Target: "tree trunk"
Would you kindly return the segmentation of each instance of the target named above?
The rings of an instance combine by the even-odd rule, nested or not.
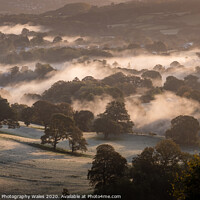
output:
[[[56,138],[55,138],[53,146],[53,149],[56,150],[57,140]]]
[[[72,153],[74,153],[74,144],[72,144]]]
[[[45,123],[44,126],[45,132],[47,128],[47,125]]]
[[[56,142],[54,142],[53,149],[56,150]]]
[[[103,186],[107,185],[106,184],[105,169],[106,170],[104,165],[102,176],[104,177],[102,177],[103,179]]]
[[[104,133],[104,139],[108,139],[108,133]]]

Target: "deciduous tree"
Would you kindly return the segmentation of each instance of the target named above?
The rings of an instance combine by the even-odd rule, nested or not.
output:
[[[180,149],[178,145],[171,140],[163,140],[154,147],[149,147],[145,148],[143,152],[135,158],[133,159],[132,166],[133,166],[131,172],[132,176],[133,190],[135,194],[136,199],[144,200],[148,199],[149,200],[161,200],[159,199],[167,200],[171,200],[172,198],[171,194],[172,190],[171,184],[176,176],[177,173],[180,173],[181,169],[181,163],[183,164],[187,159],[187,155],[183,154]]]
[[[198,131],[200,130],[200,126],[198,120],[191,116],[182,116],[182,115],[175,118],[171,121],[171,128],[166,131],[166,136],[167,138],[171,138],[173,140],[177,143],[183,145],[192,145],[198,142]]]
[[[29,107],[25,108],[21,111],[21,119],[27,127],[28,126],[29,126],[32,120],[33,116],[33,108]]]
[[[70,135],[69,136],[69,144],[72,151],[72,153],[78,150],[85,151],[87,151],[87,143],[84,137],[83,138],[83,134],[82,132],[78,127],[74,127]]]
[[[59,110],[56,105],[53,104],[49,102],[40,100],[38,101],[33,104],[34,118],[37,123],[41,123],[40,124],[45,126],[45,131],[47,127],[47,125],[51,124],[50,123],[50,120],[52,115],[56,113],[59,113]]]
[[[42,143],[42,144],[46,144],[47,143],[52,145],[54,149],[55,150],[58,143],[62,140],[69,140],[69,145],[71,148],[73,153],[74,152],[78,150],[86,151],[87,149],[86,144],[87,146],[87,143],[80,129],[77,129],[79,128],[75,126],[75,124],[74,120],[70,117],[64,115],[60,113],[56,114],[53,114],[51,118],[50,124],[47,127],[44,133],[46,134],[41,137]]]
[[[48,143],[52,145],[55,150],[56,148],[57,143],[61,140],[68,139],[69,136],[69,132],[72,132],[74,125],[74,121],[69,117],[64,116],[66,115],[60,114],[53,114],[49,126],[46,128],[45,133],[46,134],[41,137],[42,143],[43,144],[44,144]]]
[[[128,133],[132,132],[133,123],[130,119],[130,117],[125,107],[125,106],[124,102],[118,101],[112,101],[107,105],[106,110],[104,113],[99,115],[99,118],[96,119],[94,123],[94,130],[97,132],[102,132],[106,138],[111,134],[115,135],[117,134],[124,133]]]
[[[90,184],[97,190],[100,190],[105,187],[111,185],[124,176],[127,169],[127,163],[126,159],[122,157],[119,153],[117,153],[111,145],[105,144],[101,145],[97,147],[97,152],[92,163],[92,167],[88,172],[88,179],[90,180]]]
[[[76,124],[81,130],[86,132],[91,130],[92,124],[92,122],[94,118],[94,116],[92,112],[86,110],[82,110],[78,112],[77,110],[74,115],[74,119]]]
[[[200,199],[200,158],[198,155],[194,155],[192,159],[191,160],[187,162],[187,166],[186,169],[183,170],[182,173],[178,174],[175,182],[173,185],[174,188],[173,195],[176,199],[183,200],[195,200]]]

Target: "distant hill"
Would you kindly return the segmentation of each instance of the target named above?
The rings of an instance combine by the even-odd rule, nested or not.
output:
[[[92,10],[92,12],[85,13],[83,14],[79,14],[71,18],[71,20],[84,22],[87,23],[94,23],[96,22],[105,24],[116,23],[121,24],[125,22],[130,22],[131,20],[135,20],[136,17],[153,13],[166,13],[170,12],[175,14],[181,12],[192,12],[199,13],[200,9],[200,1],[198,0],[148,0],[144,0],[144,2],[139,1],[137,2],[135,1],[131,2],[112,5],[101,7],[95,10]],[[152,1],[151,3],[148,1]]]
[[[137,33],[137,35],[147,33],[155,36],[156,30],[162,37],[161,30],[168,30],[177,29],[181,33],[186,33],[188,30],[191,35],[195,31],[199,31],[200,20],[200,0],[160,0],[138,1],[134,1],[117,4],[110,4],[99,7],[86,3],[81,3],[67,4],[59,8],[54,7],[51,11],[45,12],[39,15],[0,15],[0,23],[8,22],[6,23],[25,24],[30,23],[42,25],[48,27],[53,31],[57,33],[63,33],[71,35],[77,34],[80,35],[131,35]],[[53,0],[40,0],[42,2],[48,1],[48,7]],[[39,0],[26,0],[31,1],[38,2]],[[26,1],[24,0],[12,0],[14,1]],[[60,2],[65,0],[55,0]],[[10,2],[11,0],[5,0]]]
[[[0,14],[18,14],[22,13],[27,14],[36,14],[43,13],[48,11],[53,10],[60,8],[65,5],[71,3],[79,3],[81,2],[99,6],[108,5],[112,3],[112,2],[117,3],[129,1],[130,0],[0,0]]]
[[[86,13],[90,10],[92,6],[90,4],[84,3],[75,3],[71,4],[67,4],[63,7],[53,11],[49,11],[43,14],[49,16],[47,15],[56,16],[56,15],[63,16],[72,16],[80,14]]]

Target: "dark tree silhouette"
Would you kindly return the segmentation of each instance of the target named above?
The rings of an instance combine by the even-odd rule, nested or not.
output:
[[[148,199],[149,200],[161,200],[159,199],[167,200],[171,200],[172,198],[171,194],[173,189],[171,184],[176,176],[177,173],[180,173],[181,167],[180,163],[184,163],[187,159],[187,155],[183,154],[180,149],[178,145],[171,140],[163,140],[154,147],[146,147],[140,155],[133,159],[132,166],[133,166],[131,172],[132,176],[133,190],[136,199],[144,200]]]
[[[194,155],[192,159],[191,160],[187,162],[187,166],[186,169],[183,170],[181,174],[178,175],[173,186],[174,188],[173,195],[175,198],[176,199],[183,200],[187,199],[188,200],[195,200],[200,199],[200,158],[198,155]]]
[[[61,140],[68,139],[69,135],[69,132],[72,132],[74,125],[74,121],[69,117],[64,116],[66,115],[60,114],[53,114],[49,125],[46,129],[45,131],[45,135],[41,137],[42,143],[43,144],[44,144],[48,143],[52,145],[55,150],[56,148],[57,143]]]
[[[25,108],[21,111],[21,119],[27,127],[28,126],[29,126],[32,120],[33,116],[33,108],[29,107]]]
[[[59,110],[56,105],[53,104],[49,102],[40,100],[38,101],[33,104],[34,118],[37,123],[41,123],[40,124],[45,126],[45,131],[47,127],[47,125],[51,124],[50,123],[50,120],[52,115],[55,113],[59,113]]]
[[[125,106],[124,102],[118,101],[112,101],[107,105],[106,110],[104,113],[99,115],[99,118],[96,119],[94,123],[94,129],[97,133],[102,132],[106,139],[110,134],[114,134],[114,135],[122,133],[128,133],[132,132],[133,123],[130,119],[130,117],[125,107]]]
[[[44,133],[46,134],[41,137],[42,143],[42,144],[46,144],[47,143],[52,145],[55,151],[56,147],[56,145],[62,140],[69,140],[69,146],[71,147],[72,151],[73,152],[79,150],[86,151],[87,149],[86,144],[87,146],[87,143],[83,136],[82,132],[75,126],[75,124],[74,120],[70,117],[64,115],[60,113],[56,114],[53,114],[51,118],[50,124],[47,127]]]
[[[184,145],[191,145],[196,143],[197,141],[198,143],[198,132],[200,129],[199,123],[198,120],[191,116],[182,116],[182,115],[175,118],[171,121],[171,127],[170,129],[166,131],[166,138],[170,138],[176,142],[176,143]]]
[[[19,127],[19,123],[17,121],[17,116],[13,109],[10,106],[7,100],[8,99],[4,99],[0,97],[0,126],[1,128],[3,124],[6,125],[8,125],[8,128],[14,128]]]
[[[4,99],[0,97],[0,112],[1,110],[0,115],[0,121],[4,121],[3,120],[12,118],[14,114],[13,110],[11,109],[8,102],[7,103],[7,99]]]
[[[88,172],[88,179],[90,180],[90,184],[97,190],[100,190],[105,187],[111,185],[124,176],[127,169],[127,163],[126,159],[122,157],[119,153],[117,153],[111,145],[105,144],[101,145],[97,147],[97,152],[92,163],[92,167]]]
[[[92,112],[86,110],[82,110],[78,112],[77,110],[74,114],[74,119],[77,126],[83,131],[88,132],[86,131],[91,131],[92,123],[92,122],[94,118],[94,116]]]
[[[61,36],[57,36],[53,39],[53,43],[57,43],[62,41],[63,40]]]
[[[47,64],[45,64],[37,63],[35,67],[35,73],[38,74],[38,78],[44,78],[45,75],[52,71],[56,71],[55,70],[51,65]]]
[[[69,145],[72,150],[72,152],[74,152],[78,150],[85,151],[87,151],[87,146],[86,148],[87,143],[84,137],[83,136],[82,132],[79,128],[75,127],[74,127],[71,134],[69,136]]]
[[[27,106],[27,105],[15,103],[14,104],[10,104],[12,105],[10,106],[13,111],[15,114],[17,120],[20,121],[22,120],[22,110],[28,107]]]
[[[74,113],[72,106],[70,104],[63,102],[58,104],[57,103],[58,110],[59,108],[59,113],[61,113],[67,116],[72,117],[73,117],[73,111]]]
[[[160,73],[156,71],[152,70],[148,70],[144,72],[141,76],[144,78],[157,79],[162,80],[162,77]]]
[[[180,88],[185,85],[184,81],[182,80],[180,80],[173,76],[169,76],[166,78],[166,82],[164,84],[164,89],[167,90],[174,92],[177,92],[179,89]]]
[[[110,119],[103,117],[99,117],[101,118],[97,118],[94,122],[94,129],[97,133],[101,133],[101,131],[104,135],[104,138],[107,139],[110,134],[117,135],[121,134],[122,132],[123,134],[123,129],[121,125],[114,121]]]

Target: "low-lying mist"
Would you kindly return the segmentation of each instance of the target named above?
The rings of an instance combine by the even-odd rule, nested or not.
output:
[[[160,64],[168,68],[173,61],[177,61],[186,67],[198,66],[200,61],[200,58],[195,53],[200,51],[197,49],[193,49],[195,50],[188,51],[184,51],[171,53],[171,55],[156,55],[148,54],[135,55],[135,56],[128,54],[123,53],[117,54],[117,56],[109,59],[106,61],[110,64],[116,62],[121,66],[133,68],[138,70],[145,69],[153,69],[154,66],[158,64]]]
[[[65,41],[71,43],[75,41],[80,38],[84,39],[85,42],[87,38],[85,36],[84,38],[80,36],[61,36],[63,41]],[[46,37],[45,35],[44,40],[50,41],[48,42],[53,42],[53,41],[56,36],[57,35],[49,35],[47,36]]]
[[[104,96],[100,96],[102,97],[96,96],[93,101],[79,101],[77,100],[73,101],[72,108],[73,106],[74,110],[80,111],[81,110],[88,110],[94,113],[95,117],[96,116],[99,114],[104,112],[106,108],[107,104],[113,100],[112,97],[106,95]]]
[[[116,60],[120,67],[125,68],[144,69],[151,69],[157,64],[161,64],[164,66],[169,67],[170,63],[176,60],[181,64],[185,66],[185,68],[178,69],[174,69],[173,71],[162,74],[163,78],[163,82],[165,82],[165,78],[170,75],[174,75],[178,78],[182,78],[189,74],[193,73],[195,68],[200,62],[200,58],[196,54],[197,50],[192,51],[177,53],[171,56],[160,56],[156,55],[152,56],[148,55],[143,55],[132,57],[119,57],[106,60],[109,65],[105,66],[100,62],[87,62],[83,63],[73,62],[60,63],[56,64],[51,64],[54,68],[58,70],[55,74],[51,75],[51,77],[46,79],[43,81],[32,81],[20,83],[10,87],[4,88],[9,91],[13,98],[9,99],[12,103],[16,102],[20,102],[21,97],[26,93],[36,93],[40,94],[50,87],[51,85],[60,80],[67,81],[72,81],[77,76],[80,80],[87,76],[92,76],[97,79],[101,79],[114,73],[116,73],[116,71],[112,65]],[[26,63],[32,70],[34,67],[34,63]],[[0,68],[1,71],[8,67],[2,65]]]
[[[197,118],[197,119],[200,118],[199,112],[200,104],[197,102],[190,99],[183,98],[175,95],[175,94],[168,92],[163,93],[165,94],[155,96],[155,100],[154,100],[147,104],[143,104],[140,102],[134,97],[128,97],[126,100],[126,107],[131,117],[135,124],[135,130],[139,131],[140,132],[152,132],[158,134],[164,134],[165,130],[170,127],[170,121],[174,118],[180,115],[191,115]]]
[[[160,64],[168,68],[171,62],[176,61],[180,62],[180,64],[186,67],[175,69],[171,71],[162,73],[163,81],[165,81],[165,77],[172,75],[178,78],[184,78],[185,76],[194,72],[196,66],[198,66],[200,59],[196,54],[197,50],[187,52],[173,53],[172,56],[143,55],[132,57],[115,57],[107,60],[108,64],[104,65],[102,61],[98,61],[94,62],[90,61],[82,62],[75,60],[72,62],[53,64],[51,66],[58,70],[49,76],[47,76],[45,80],[35,81],[37,80],[27,82],[19,83],[15,85],[4,87],[9,92],[8,99],[10,103],[24,103],[32,106],[33,101],[29,102],[22,100],[22,96],[26,93],[34,93],[41,94],[48,89],[56,82],[61,80],[66,81],[71,81],[77,76],[80,80],[87,76],[92,76],[96,79],[102,79],[116,72],[116,68],[112,64],[116,61],[119,67],[132,69],[132,68],[140,70],[145,68],[148,69],[152,69],[155,65]],[[135,131],[140,132],[150,132],[162,135],[170,125],[171,120],[179,115],[191,115],[197,118],[200,118],[198,112],[200,107],[199,103],[190,99],[183,98],[169,92],[164,92],[163,94],[155,96],[155,100],[145,104],[140,102],[137,95],[128,97],[125,99],[126,107],[135,125]],[[72,105],[75,110],[91,110],[96,116],[100,113],[104,112],[107,104],[114,99],[108,96],[104,96],[102,97],[95,97],[94,101],[86,102],[88,101],[72,101]],[[33,68],[33,63],[30,63],[31,68]],[[1,66],[1,72],[2,70],[4,66]]]
[[[198,102],[177,96],[170,92],[166,92],[161,95],[157,95],[154,100],[149,103],[144,104],[139,101],[137,96],[132,96],[125,99],[126,108],[131,118],[135,125],[134,127],[134,131],[140,133],[154,133],[160,135],[164,135],[165,131],[170,127],[170,123],[172,119],[180,115],[189,115],[193,116],[198,119],[200,118],[199,110],[200,106]],[[79,111],[82,110],[88,110],[94,113],[95,117],[99,114],[104,112],[107,104],[113,100],[110,96],[105,96],[103,97],[96,97],[93,102],[87,101],[74,101],[72,105],[74,109]]]
[[[168,128],[170,127],[170,123],[172,119],[180,115],[189,115],[193,116],[198,119],[200,118],[199,110],[200,106],[198,102],[177,96],[170,92],[166,92],[161,95],[157,95],[154,100],[149,103],[144,104],[139,101],[138,96],[132,96],[125,99],[126,108],[131,118],[135,125],[134,127],[134,131],[140,133],[154,133],[159,135],[163,135]],[[105,96],[103,97],[96,97],[93,102],[85,101],[74,101],[72,105],[74,109],[79,111],[82,110],[88,110],[94,113],[95,117],[99,114],[104,112],[107,104],[113,100],[110,96]]]
[[[4,33],[5,34],[13,34],[20,35],[23,29],[25,28],[29,30],[29,31],[40,32],[46,32],[50,31],[46,28],[42,26],[37,25],[37,26],[32,25],[28,24],[16,24],[14,25],[6,25],[0,26],[0,32]]]
[[[56,72],[53,76],[51,74],[51,77],[44,80],[45,81],[40,81],[36,80],[27,82],[22,82],[15,85],[5,87],[6,90],[9,91],[12,97],[8,100],[12,103],[18,102],[19,103],[25,103],[29,105],[34,102],[22,102],[21,97],[26,93],[35,93],[39,94],[43,93],[46,89],[48,89],[56,82],[61,80],[66,81],[71,81],[76,77],[80,79],[80,80],[87,76],[92,76],[97,79],[102,79],[107,76],[111,75],[113,73],[112,69],[101,66],[97,63],[92,63],[87,65],[83,64],[77,64],[63,63],[65,64],[55,65],[55,68],[60,68],[61,70]]]

